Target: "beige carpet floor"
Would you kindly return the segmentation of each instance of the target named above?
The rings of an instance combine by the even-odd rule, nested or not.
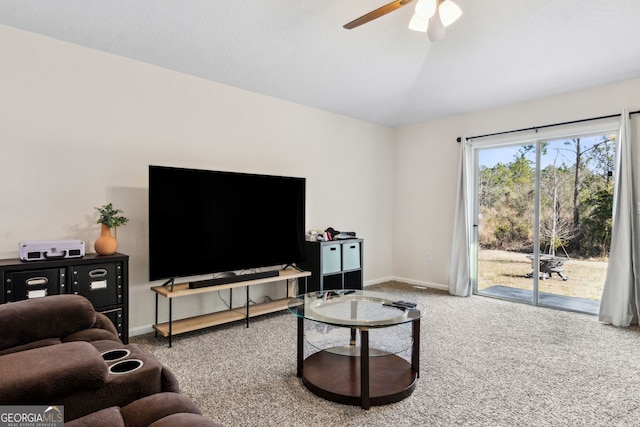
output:
[[[615,328],[598,322],[594,316],[536,307],[478,296],[468,298],[454,297],[444,292],[392,282],[366,288],[394,293],[403,299],[419,300],[428,307],[421,328],[421,375],[413,394],[400,402],[366,409],[329,402],[308,391],[296,375],[296,316],[285,311],[252,319],[249,329],[239,322],[174,337],[173,348],[168,348],[166,340],[150,334],[132,337],[131,341],[149,350],[177,375],[183,392],[198,404],[206,416],[226,426],[597,426],[640,426],[640,328]]]

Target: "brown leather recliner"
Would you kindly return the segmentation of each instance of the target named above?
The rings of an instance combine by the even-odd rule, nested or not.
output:
[[[95,311],[90,301],[80,295],[55,295],[36,299],[14,302],[0,305],[0,405],[64,405],[65,421],[84,419],[90,425],[98,425],[104,411],[120,417],[125,426],[157,422],[169,415],[180,415],[181,408],[187,408],[184,419],[198,417],[202,425],[215,425],[201,415],[193,403],[179,393],[178,382],[174,374],[150,353],[136,345],[124,345],[119,339],[116,329],[106,316]],[[141,416],[130,416],[139,412]]]

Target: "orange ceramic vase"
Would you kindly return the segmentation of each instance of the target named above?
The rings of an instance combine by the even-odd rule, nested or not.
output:
[[[96,252],[101,255],[110,255],[115,253],[117,249],[118,244],[116,238],[111,235],[111,228],[104,224],[101,224],[101,234],[94,243],[94,248]]]

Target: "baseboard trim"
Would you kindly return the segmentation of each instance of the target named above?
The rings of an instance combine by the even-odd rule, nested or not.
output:
[[[387,282],[397,280],[393,277],[385,277],[387,278],[383,278],[375,279],[370,281],[364,282],[363,286],[366,288],[368,286],[379,284]]]
[[[398,277],[393,277],[391,280],[410,284],[411,285],[428,288],[431,288],[441,290],[448,291],[448,285],[416,280],[406,278]]]
[[[154,332],[154,330],[151,324],[147,325],[134,328],[129,329],[129,336],[136,336]]]

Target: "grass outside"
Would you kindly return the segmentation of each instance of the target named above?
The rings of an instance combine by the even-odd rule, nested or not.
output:
[[[583,298],[600,301],[605,280],[607,264],[607,260],[570,259],[564,263],[564,273],[569,279],[564,282],[555,272],[552,277],[544,280],[539,280],[539,292]],[[531,290],[533,286],[533,279],[525,276],[532,272],[532,261],[526,258],[526,253],[497,250],[480,250],[478,256],[478,290],[482,290],[496,285]]]

